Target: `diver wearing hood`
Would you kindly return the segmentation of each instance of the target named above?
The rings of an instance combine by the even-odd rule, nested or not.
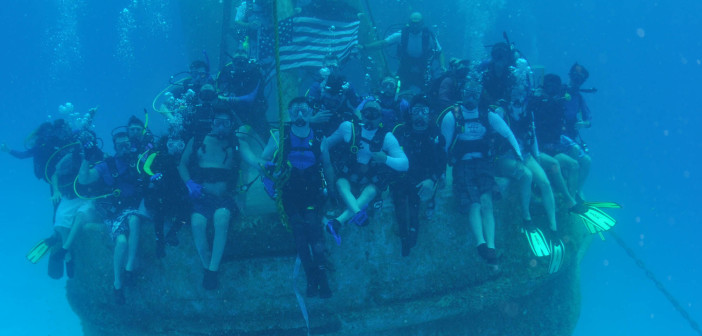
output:
[[[401,173],[399,178],[390,184],[390,190],[400,231],[400,236],[402,244],[402,256],[408,256],[411,248],[416,245],[419,222],[420,204],[426,201],[430,207],[435,193],[437,182],[444,176],[446,164],[446,156],[444,151],[445,141],[438,128],[430,119],[429,101],[423,96],[416,96],[412,101],[408,110],[404,117],[404,123],[395,127],[393,133],[402,147],[409,160],[409,168],[407,172]]]

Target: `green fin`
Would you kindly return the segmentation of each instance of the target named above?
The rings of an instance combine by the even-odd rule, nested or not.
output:
[[[603,208],[616,208],[618,209],[623,207],[619,204],[615,202],[598,202],[594,201],[596,202],[585,202],[585,206],[586,205],[590,207]]]
[[[41,258],[47,254],[51,247],[51,246],[46,239],[42,239],[29,251],[26,257],[31,263],[35,264],[41,260]]]
[[[549,246],[545,237],[542,231],[539,228],[531,226],[533,227],[523,227],[522,230],[526,237],[530,247],[535,256],[540,257],[546,256],[550,255],[550,251]]]
[[[555,273],[559,271],[562,265],[565,253],[565,246],[562,241],[559,239],[554,242],[551,242],[551,256],[549,266],[549,273],[551,274]]]
[[[582,218],[584,224],[590,233],[596,233],[606,231],[612,228],[616,224],[616,220],[609,215],[605,213],[601,210],[597,208],[590,206],[587,211],[583,214],[576,214]]]

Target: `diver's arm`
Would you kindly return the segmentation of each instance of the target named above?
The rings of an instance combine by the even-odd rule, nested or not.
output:
[[[347,142],[347,143],[351,141],[351,136],[353,129],[353,125],[347,121],[343,121],[339,126],[322,144],[322,151],[328,151],[336,145],[341,142]]]
[[[516,138],[504,120],[497,114],[493,112],[488,112],[488,120],[491,126],[497,133],[506,138],[517,154],[521,161],[523,158]]]
[[[455,121],[454,117],[452,113],[448,112],[444,116],[441,123],[441,133],[444,138],[444,151],[448,153],[452,141],[454,137],[455,127]]]
[[[177,168],[180,176],[184,183],[187,183],[191,178],[188,168],[188,166],[193,149],[193,145],[194,139],[191,138],[188,142],[181,156],[179,164]]]
[[[335,183],[336,183],[334,170],[331,162],[328,143],[328,138],[324,137],[320,145],[321,156],[323,171],[323,173],[327,181],[331,181],[329,182],[327,187],[329,188],[330,194],[333,194],[335,190]]]
[[[278,148],[278,141],[279,135],[278,137],[279,132],[277,131],[272,131],[271,136],[268,141],[266,145],[266,146],[261,154],[261,159],[265,161],[270,161],[274,158],[274,154],[275,152]]]
[[[397,171],[407,171],[409,167],[409,162],[407,157],[399,143],[395,137],[391,132],[387,132],[385,136],[383,146],[383,151],[387,153],[387,157],[385,163],[389,167]]]
[[[81,164],[79,171],[78,178],[78,183],[83,185],[95,183],[99,179],[100,175],[96,167],[91,165],[88,160],[84,159]]]
[[[9,154],[16,158],[20,159],[24,159],[31,158],[34,156],[34,152],[33,148],[25,151],[19,151],[11,149],[8,150]]]
[[[247,135],[250,130],[248,126],[241,126],[236,134],[239,141],[239,150],[242,160],[251,166],[260,171],[262,163],[253,152],[247,140],[251,136]]]

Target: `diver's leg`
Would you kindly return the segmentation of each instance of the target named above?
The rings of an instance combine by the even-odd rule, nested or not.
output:
[[[129,230],[128,241],[128,251],[126,263],[125,270],[130,272],[134,270],[134,265],[136,257],[138,247],[139,243],[140,229],[140,220],[139,216],[135,215],[130,215],[128,219]]]
[[[347,179],[343,178],[339,178],[336,183],[337,192],[346,206],[347,209],[353,213],[360,211],[360,209],[356,199],[352,192],[350,183]]]
[[[563,153],[560,153],[555,156],[555,159],[559,162],[561,169],[563,175],[567,183],[568,191],[569,189],[570,194],[574,196],[576,191],[579,177],[579,166],[578,161]]]
[[[211,259],[208,270],[213,271],[218,271],[219,267],[224,251],[225,246],[226,246],[228,230],[231,217],[231,213],[229,209],[221,208],[215,211],[213,220],[214,226],[214,236]]]
[[[531,220],[530,208],[532,176],[530,171],[520,162],[514,159],[506,157],[502,157],[496,161],[496,170],[499,176],[506,177],[516,181],[519,189],[522,215],[522,219],[527,220]]]
[[[493,208],[492,191],[488,191],[480,196],[480,213],[482,221],[483,231],[486,243],[489,248],[495,248],[495,222]]]
[[[122,280],[121,275],[123,266],[125,262],[128,245],[127,238],[125,234],[119,234],[115,240],[115,245],[113,257],[114,284],[114,288],[118,290],[122,288]]]
[[[563,176],[559,162],[554,158],[547,154],[541,153],[539,158],[539,162],[543,169],[546,174],[557,191],[561,193],[565,197],[567,204],[565,205],[569,208],[575,205],[576,201],[573,197],[569,191]]]
[[[556,231],[557,227],[555,211],[555,201],[551,185],[543,169],[534,158],[530,156],[525,162],[526,165],[531,172],[533,177],[533,181],[540,191],[543,204],[551,230]]]
[[[195,246],[197,250],[204,268],[208,268],[210,263],[211,255],[208,242],[206,236],[206,231],[207,219],[202,215],[198,213],[193,213],[191,217],[192,234],[194,241]]]
[[[486,243],[483,228],[481,217],[481,203],[470,203],[469,218],[469,223],[470,227],[475,239],[476,246]]]

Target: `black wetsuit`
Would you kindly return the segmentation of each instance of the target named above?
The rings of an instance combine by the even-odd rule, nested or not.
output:
[[[431,127],[423,132],[414,132],[410,126],[402,124],[396,127],[393,133],[402,147],[409,160],[409,168],[407,172],[401,174],[399,178],[390,184],[390,190],[395,208],[396,219],[400,230],[400,235],[402,242],[402,256],[408,255],[410,248],[416,244],[419,219],[420,197],[419,199],[417,184],[427,179],[431,179],[435,182],[444,174],[446,163],[446,157],[444,149],[445,140],[436,127]]]
[[[325,270],[326,262],[322,228],[320,224],[322,217],[322,207],[326,201],[325,182],[322,174],[321,153],[320,146],[321,140],[312,130],[306,138],[298,137],[291,132],[290,127],[285,127],[283,134],[284,138],[283,149],[285,165],[289,162],[290,176],[282,187],[282,202],[294,235],[296,249],[306,273],[308,282],[308,295],[312,295],[310,291],[318,291],[323,296],[330,293]]]

